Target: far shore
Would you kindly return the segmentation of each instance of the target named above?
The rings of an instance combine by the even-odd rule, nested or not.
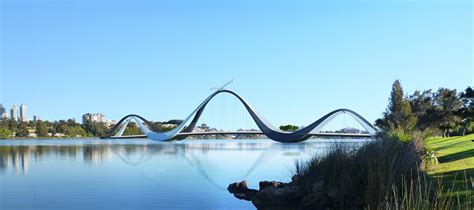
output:
[[[30,137],[19,137],[17,138],[0,139],[0,143],[2,141],[14,141],[19,140],[17,141],[28,140],[63,140],[67,141],[72,140],[126,140],[124,139],[109,138],[93,137],[53,137],[55,138],[47,137],[38,137],[34,138]],[[183,140],[221,140],[225,141],[226,140],[271,140],[268,138],[263,137],[247,138],[194,138],[190,137]],[[139,139],[152,141],[154,141],[147,138],[128,138],[131,139],[135,139],[133,140]],[[325,140],[330,140],[339,139],[341,138],[327,138],[326,136]],[[177,141],[184,141],[182,140],[170,140],[170,142]],[[315,138],[313,137],[309,139],[321,139],[319,138]],[[362,139],[364,138],[359,138]]]
[[[109,138],[93,137],[71,137],[57,138],[59,137],[53,138],[44,137],[34,138],[29,138],[23,137],[21,138],[16,138],[0,139],[0,141],[17,140],[64,140],[122,140],[120,139]],[[211,139],[222,140],[244,140],[267,139],[269,138],[242,138],[238,139],[224,138],[212,138],[206,139],[192,138],[188,138],[185,140],[207,140]],[[134,139],[139,139],[148,140],[152,141],[152,140],[145,138],[131,138]]]
[[[31,138],[23,137],[21,138],[16,138],[0,139],[0,141],[13,140],[76,140],[93,139],[102,139],[99,137],[74,137],[54,138],[47,137]]]

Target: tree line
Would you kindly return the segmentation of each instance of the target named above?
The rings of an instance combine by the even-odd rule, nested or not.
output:
[[[411,133],[418,131],[429,132],[434,135],[439,135],[445,137],[453,135],[465,135],[470,133],[474,133],[474,93],[472,87],[468,87],[463,91],[459,92],[455,89],[440,88],[436,91],[431,90],[416,91],[410,95],[405,95],[400,81],[396,80],[393,84],[389,100],[389,104],[386,110],[383,114],[382,118],[376,120],[375,125],[384,130],[399,131],[405,133]]]
[[[32,133],[36,134],[37,137],[48,137],[50,133],[53,136],[57,136],[57,134],[61,134],[61,136],[70,137],[86,137],[92,135],[93,131],[85,128],[85,126],[78,123],[73,119],[54,121],[55,122],[43,121],[40,120],[36,121],[23,122],[10,119],[3,119],[0,123],[0,138],[19,137],[28,137]]]
[[[0,121],[0,139],[15,137],[16,138],[24,138],[29,137],[30,134],[34,133],[38,137],[98,137],[107,136],[110,129],[115,125],[108,126],[104,123],[96,122],[90,122],[88,121],[83,124],[78,123],[73,119],[53,121],[55,122],[37,120],[35,121],[23,122],[10,119],[4,119]],[[153,122],[154,125],[162,131],[166,131],[170,130],[183,121],[174,119],[163,122]],[[138,135],[143,133],[135,123],[129,123],[123,135]],[[175,126],[163,126],[164,124],[173,125]]]

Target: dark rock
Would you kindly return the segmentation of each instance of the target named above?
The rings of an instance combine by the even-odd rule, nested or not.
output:
[[[230,184],[227,189],[231,193],[237,198],[246,200],[250,201],[259,209],[274,209],[278,210],[297,209],[300,203],[304,196],[303,190],[300,187],[293,183],[286,183],[271,181],[263,181],[259,183],[260,190],[258,191],[254,189],[248,189],[246,181],[243,181]]]
[[[272,209],[277,207],[281,209],[282,208],[294,209],[298,207],[300,202],[304,196],[304,194],[301,188],[295,185],[291,184],[286,184],[281,187],[277,187],[269,186],[264,188],[256,193],[251,202],[259,209]]]
[[[230,184],[227,189],[229,192],[233,194],[236,198],[251,201],[255,195],[258,191],[254,189],[249,189],[247,186],[247,182],[245,181],[241,181],[243,182],[238,182]]]
[[[228,188],[227,188],[230,193],[238,192],[242,191],[240,190],[248,189],[246,180],[241,182],[236,182],[229,185]]]
[[[280,188],[286,186],[287,184],[285,183],[273,181],[261,181],[259,184],[259,190],[261,190],[267,187],[273,187]]]

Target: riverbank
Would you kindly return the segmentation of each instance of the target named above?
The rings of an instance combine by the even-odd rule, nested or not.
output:
[[[386,209],[447,209],[469,209],[473,207],[472,196],[473,196],[471,183],[473,178],[472,173],[474,169],[474,144],[471,140],[474,135],[464,137],[442,138],[432,138],[425,141],[421,138],[414,137],[409,143],[403,143],[398,139],[385,136],[376,141],[369,142],[356,151],[336,147],[325,156],[313,159],[307,163],[296,162],[296,172],[290,183],[284,183],[261,181],[259,190],[247,188],[246,182],[232,183],[227,189],[237,198],[251,201],[258,209],[272,209],[276,207],[285,207],[283,209],[345,209],[350,208],[361,209],[365,208]],[[437,158],[425,158],[432,154],[434,149],[440,163],[429,163],[429,161]],[[441,182],[437,179],[442,177]]]
[[[423,176],[423,172],[416,171],[420,166],[423,148],[418,140],[405,144],[395,138],[382,138],[376,141],[369,142],[356,150],[349,149],[336,146],[323,157],[315,157],[308,162],[296,162],[296,170],[291,183],[278,183],[274,186],[260,183],[260,187],[258,191],[246,188],[246,183],[234,183],[229,186],[228,190],[240,199],[250,200],[258,209],[272,209],[276,207],[286,207],[283,209],[350,209],[377,208],[398,204],[397,196],[403,194],[405,187],[419,184],[418,175]]]
[[[22,140],[81,140],[88,139],[92,140],[97,139],[102,139],[99,137],[66,137],[62,138],[56,137],[58,138],[44,137],[39,137],[33,138],[23,137],[19,137],[17,138],[12,138],[4,139],[0,139],[0,141],[4,141],[17,140],[21,141]]]
[[[26,138],[16,138],[0,139],[0,141],[14,141],[35,140],[41,140],[39,141],[48,140],[62,140],[66,141],[77,140],[85,140],[83,139],[92,140],[116,140],[135,139],[140,139],[150,141],[154,141],[147,138],[125,138],[121,139],[115,138],[111,138],[91,137],[74,137],[54,138],[47,137],[33,138],[28,138],[24,137]],[[257,140],[268,140],[268,138],[263,138],[265,137],[259,138],[252,138],[247,138],[198,138],[186,138],[186,140],[207,140],[211,139],[227,141],[225,140]],[[172,140],[169,142],[177,141],[179,140]]]

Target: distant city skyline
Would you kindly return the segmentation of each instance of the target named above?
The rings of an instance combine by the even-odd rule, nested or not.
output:
[[[386,1],[319,1],[305,2],[283,1],[278,4],[249,1],[205,1],[206,3],[190,1],[75,1],[22,1],[4,0],[0,5],[2,29],[0,39],[0,101],[9,112],[12,105],[26,104],[29,112],[51,121],[72,118],[79,122],[84,113],[102,113],[109,119],[117,120],[129,113],[139,114],[150,120],[160,121],[184,118],[210,93],[209,89],[235,79],[229,88],[240,94],[274,125],[292,124],[307,125],[315,119],[336,108],[348,108],[356,111],[372,122],[381,116],[387,105],[391,86],[394,80],[400,79],[407,95],[417,90],[434,89],[445,87],[461,91],[474,83],[472,1],[466,0],[442,1],[429,1],[417,0],[408,2]],[[255,127],[241,106],[228,97],[213,101],[214,113],[208,112],[202,123],[209,123],[213,116],[225,115],[230,118],[234,113],[245,115],[241,127],[251,128]],[[221,110],[222,103],[228,106]]]
[[[9,110],[9,112],[7,112],[7,108],[4,107],[2,103],[0,103],[0,120],[5,119],[12,119],[18,121],[23,121],[25,122],[30,120],[28,117],[26,105],[22,104],[18,107],[14,103],[12,106]],[[36,115],[33,117],[37,117]]]

